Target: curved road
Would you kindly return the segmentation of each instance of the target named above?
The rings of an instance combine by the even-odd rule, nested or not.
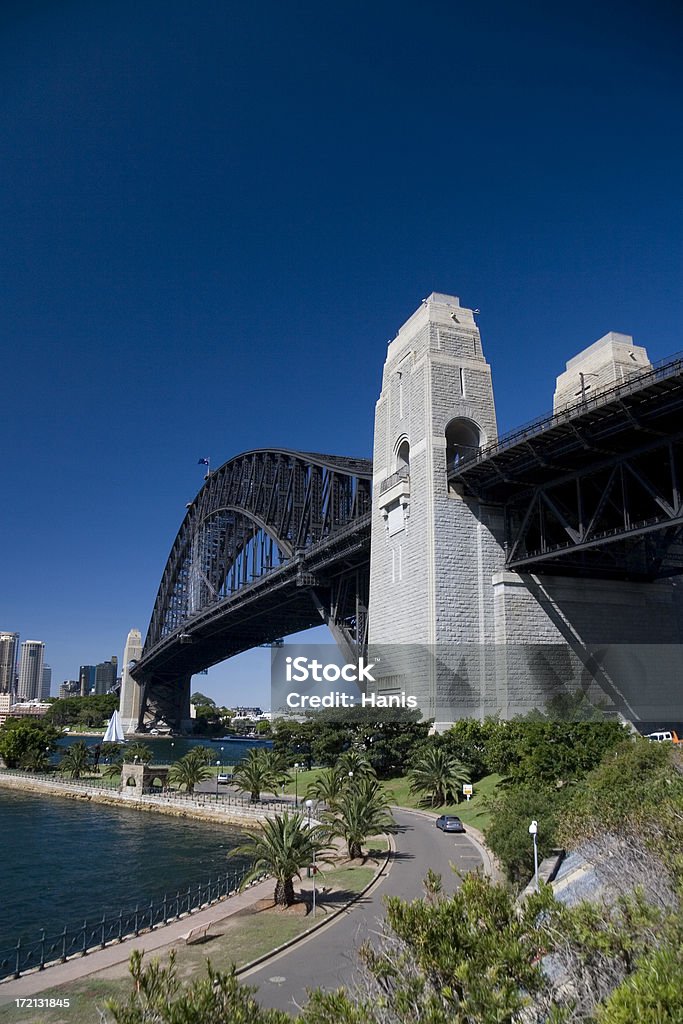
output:
[[[410,900],[423,896],[422,880],[429,868],[441,873],[445,891],[454,891],[461,880],[451,871],[450,862],[462,873],[482,867],[482,858],[476,846],[463,834],[445,834],[436,829],[433,817],[395,808],[394,814],[399,830],[396,836],[397,851],[391,862],[391,869],[383,881],[333,921],[290,949],[241,975],[240,981],[258,986],[257,999],[264,1006],[293,1012],[306,1001],[306,989],[316,987],[332,990],[348,984],[355,969],[355,950],[378,929],[380,920],[384,917],[384,898],[391,895]]]

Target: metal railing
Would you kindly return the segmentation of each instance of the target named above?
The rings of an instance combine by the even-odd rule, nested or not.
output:
[[[628,378],[624,381],[600,391],[556,412],[547,412],[526,423],[503,434],[494,442],[477,450],[473,454],[462,457],[457,467],[459,471],[502,451],[543,430],[580,416],[587,411],[608,403],[618,396],[625,396],[641,390],[647,386],[683,372],[683,352],[652,363],[651,368]]]
[[[409,484],[410,476],[409,467],[403,466],[394,473],[385,479],[380,485],[380,494],[384,493],[397,483],[404,481]]]
[[[27,772],[21,769],[0,768],[0,775],[32,782],[43,782],[67,788],[96,789],[106,790],[114,795],[133,791],[136,797],[156,797],[160,802],[185,804],[192,803],[198,806],[207,806],[225,805],[255,812],[264,810],[277,811],[291,810],[293,801],[281,800],[277,798],[263,798],[253,803],[249,797],[239,797],[231,793],[204,791],[189,793],[177,790],[152,787],[147,787],[143,790],[122,788],[119,780],[100,777],[72,779],[58,772],[50,773]]]
[[[16,979],[28,971],[39,970],[67,961],[70,957],[86,955],[90,952],[172,923],[238,893],[250,869],[245,869],[241,872],[229,872],[214,879],[172,894],[165,893],[163,898],[108,914],[104,912],[98,919],[84,920],[81,926],[65,926],[59,933],[48,935],[43,928],[38,938],[31,940],[20,938],[14,946],[0,950],[0,981],[11,977]],[[253,886],[269,876],[262,874],[248,883]]]
[[[85,788],[90,788],[94,787],[111,790],[118,790],[120,785],[117,780],[98,776],[75,779],[69,778],[65,773],[53,772],[31,772],[21,769],[11,769],[0,767],[0,774],[11,777],[31,781],[41,781]]]

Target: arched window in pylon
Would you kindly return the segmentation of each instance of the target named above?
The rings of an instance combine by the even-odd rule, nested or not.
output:
[[[409,474],[410,468],[410,445],[407,438],[402,438],[399,443],[396,450],[396,471],[405,471],[405,475]]]
[[[447,473],[452,472],[460,462],[476,454],[481,444],[481,432],[477,424],[467,418],[457,417],[450,421],[446,427],[445,433],[446,441],[446,459]]]

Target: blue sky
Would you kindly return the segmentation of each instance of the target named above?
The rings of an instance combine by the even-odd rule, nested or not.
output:
[[[2,460],[0,626],[46,642],[55,687],[84,664],[119,655],[132,625],[145,631],[163,567],[188,502],[202,484],[201,455],[218,465],[240,451],[268,445],[368,456],[386,343],[429,291],[449,291],[478,309],[484,349],[493,369],[499,426],[504,431],[549,409],[555,378],[572,355],[611,329],[630,333],[656,360],[679,350],[682,297],[681,9],[673,2],[548,5],[537,3],[388,2],[219,4],[148,0],[143,4],[23,0],[0,9]],[[222,701],[268,700],[268,654],[261,650],[213,670],[200,687]]]

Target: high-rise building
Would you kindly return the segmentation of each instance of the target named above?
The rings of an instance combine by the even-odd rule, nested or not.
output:
[[[131,665],[140,658],[142,653],[142,640],[140,631],[136,629],[131,629],[128,635],[124,651],[119,711],[123,730],[127,733],[136,731],[140,712],[140,686],[130,673]]]
[[[41,689],[39,697],[43,701],[50,697],[51,688],[52,668],[44,663],[42,672]]]
[[[28,640],[21,643],[21,655],[18,690],[18,700],[34,700],[39,698],[42,690],[43,668],[45,645],[42,641]]]
[[[117,679],[118,660],[116,656],[112,656],[110,660],[99,664],[95,668],[95,681],[94,690],[95,694],[99,695],[108,693],[115,686]]]
[[[94,691],[95,681],[95,673],[96,667],[92,665],[81,665],[79,671],[80,695],[83,697],[88,696]]]
[[[80,694],[80,682],[77,680],[66,680],[59,686],[59,698],[65,698],[79,696]]]
[[[16,680],[17,658],[19,647],[19,632],[0,632],[0,693],[14,693],[16,689]]]

